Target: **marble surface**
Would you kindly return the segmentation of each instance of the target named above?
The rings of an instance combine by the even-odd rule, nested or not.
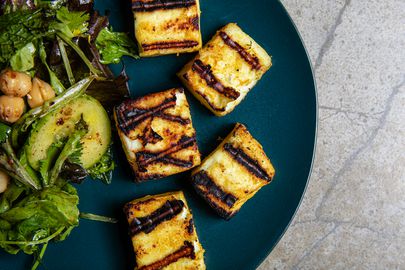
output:
[[[317,147],[313,173],[302,204],[289,229],[270,255],[258,269],[262,270],[279,269],[405,269],[405,0],[281,0],[297,25],[309,52],[317,80],[319,105],[319,125]]]

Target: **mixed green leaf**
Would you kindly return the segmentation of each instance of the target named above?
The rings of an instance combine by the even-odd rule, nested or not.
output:
[[[27,154],[27,137],[38,124],[40,119],[64,107],[73,100],[85,94],[93,96],[108,110],[115,104],[128,96],[127,76],[124,71],[116,78],[106,65],[119,63],[124,55],[136,58],[134,42],[124,33],[114,32],[109,25],[108,18],[93,10],[93,1],[60,0],[48,2],[31,0],[19,1],[4,0],[0,2],[0,70],[8,68],[40,77],[49,82],[56,94],[54,98],[27,112],[13,125],[9,126],[0,122],[0,169],[5,170],[12,180],[6,191],[0,195],[0,247],[12,254],[21,252],[37,255],[32,270],[38,266],[50,240],[61,241],[66,238],[74,227],[78,226],[79,218],[83,218],[106,222],[116,222],[115,219],[88,213],[80,213],[78,207],[79,199],[76,189],[71,183],[79,183],[89,176],[107,184],[111,183],[114,164],[110,147],[97,163],[86,169],[80,164],[83,148],[82,141],[88,132],[88,124],[83,117],[75,123],[74,130],[66,136],[57,136],[46,152],[46,157],[39,162],[39,169],[31,167]]]

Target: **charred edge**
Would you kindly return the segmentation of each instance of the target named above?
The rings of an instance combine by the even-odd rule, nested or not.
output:
[[[246,168],[246,169],[257,177],[265,180],[269,182],[273,179],[267,174],[267,173],[259,164],[256,160],[253,159],[245,153],[242,149],[233,147],[230,143],[226,143],[223,147],[225,151],[226,151],[239,163]]]
[[[137,108],[131,105],[137,100],[132,101],[130,100],[124,102],[115,108],[115,110],[117,117],[118,126],[127,136],[130,131],[140,123],[146,119],[153,116],[157,115],[159,112],[176,105],[176,96],[174,95],[173,97],[167,98],[159,105],[151,108],[144,109]]]
[[[228,211],[224,209],[209,198],[209,194],[208,194],[200,187],[196,185],[193,185],[194,189],[199,196],[206,200],[206,201],[213,210],[221,217],[226,220],[228,220],[236,214],[236,211],[232,212],[233,211]]]
[[[248,52],[238,43],[232,40],[225,32],[222,31],[218,33],[224,42],[226,44],[233,49],[237,51],[242,58],[254,69],[256,70],[260,70],[261,66],[259,60],[256,56],[253,56]]]
[[[191,6],[196,5],[196,0],[154,0],[146,2],[142,1],[133,1],[132,4],[132,9],[137,12],[147,12],[162,9],[186,8]]]
[[[240,95],[241,94],[234,89],[230,87],[226,87],[220,82],[218,80],[212,72],[211,67],[210,65],[204,65],[201,60],[197,59],[198,60],[195,60],[192,66],[192,70],[199,74],[200,77],[206,81],[207,85],[215,90],[221,94],[233,100],[236,100]]]
[[[187,81],[189,81],[190,80],[188,74],[189,73],[185,73],[181,76]]]
[[[155,162],[163,162],[174,165],[187,168],[191,167],[194,164],[191,162],[185,161],[178,159],[173,158],[168,156],[179,151],[188,147],[192,146],[196,141],[195,137],[182,136],[178,143],[167,149],[161,152],[154,153],[145,151],[136,153],[137,162],[139,169],[144,169],[149,164]]]
[[[184,202],[180,200],[168,200],[164,205],[146,217],[134,218],[130,225],[130,235],[133,236],[141,232],[145,232],[147,234],[154,230],[156,226],[163,222],[171,219],[181,212],[184,206]]]
[[[193,24],[193,30],[197,30],[195,31],[199,30],[199,16],[195,16],[191,18],[190,17],[190,22],[192,26]]]
[[[195,185],[204,187],[209,194],[210,194],[221,201],[229,207],[231,207],[234,205],[238,198],[233,195],[222,190],[211,178],[205,171],[201,171],[199,172],[193,176],[193,182]]]
[[[158,114],[155,115],[158,117],[172,122],[176,122],[181,124],[182,125],[186,125],[191,123],[190,119],[185,119],[179,116],[172,115],[163,113],[162,112]]]
[[[147,44],[142,44],[142,47],[144,51],[157,50],[169,49],[176,48],[191,48],[199,45],[199,42],[192,40],[186,40],[182,41],[177,41],[159,42]]]
[[[168,175],[160,174],[149,174],[140,172],[136,172],[135,175],[135,182],[137,183],[141,183],[147,181],[160,179],[165,177]]]
[[[187,231],[190,235],[193,234],[194,230],[194,223],[192,218],[191,218],[188,223],[187,226]]]
[[[184,242],[183,246],[178,249],[178,250],[162,259],[156,262],[146,266],[140,267],[139,270],[157,270],[162,269],[167,266],[177,261],[182,258],[188,258],[195,259],[195,256],[194,247],[192,243],[188,241],[184,241]]]

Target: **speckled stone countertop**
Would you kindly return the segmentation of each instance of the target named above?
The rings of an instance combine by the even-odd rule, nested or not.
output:
[[[282,0],[297,26],[305,42],[313,65],[318,87],[319,111],[318,141],[313,172],[302,205],[287,232],[266,260],[258,269],[262,270],[279,269],[405,269],[405,0]]]

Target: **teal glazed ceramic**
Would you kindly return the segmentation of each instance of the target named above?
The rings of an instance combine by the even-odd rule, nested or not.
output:
[[[194,192],[190,185],[188,172],[141,184],[135,184],[117,136],[114,143],[117,166],[112,184],[108,186],[90,179],[77,186],[80,197],[79,210],[119,218],[119,224],[108,224],[81,219],[80,224],[65,241],[49,245],[40,269],[57,270],[79,270],[83,269],[112,270],[134,269],[134,256],[127,230],[127,223],[122,210],[123,205],[130,200],[149,194],[156,194],[176,190],[183,190],[193,213],[198,236],[205,250],[205,261],[208,270],[255,269],[266,257],[286,230],[299,205],[306,187],[312,164],[316,134],[317,116],[316,90],[310,63],[301,39],[288,14],[278,0],[253,0],[249,1],[235,0],[201,0],[201,26],[204,44],[221,27],[230,22],[235,22],[258,42],[272,56],[273,66],[234,111],[225,117],[216,117],[186,91],[197,136],[198,144],[203,157],[209,154],[219,143],[218,138],[224,138],[237,122],[245,123],[253,136],[260,141],[276,170],[276,176],[271,184],[263,188],[243,206],[240,212],[229,221],[224,221]],[[136,97],[182,85],[175,75],[195,54],[184,54],[134,60],[126,58],[124,62],[130,81],[131,96]],[[133,22],[129,1],[95,0],[97,9],[103,13],[108,10],[113,29],[133,33]],[[23,254],[11,255],[0,250],[0,270],[30,269],[33,258]],[[116,72],[120,72],[121,66],[113,66]]]

